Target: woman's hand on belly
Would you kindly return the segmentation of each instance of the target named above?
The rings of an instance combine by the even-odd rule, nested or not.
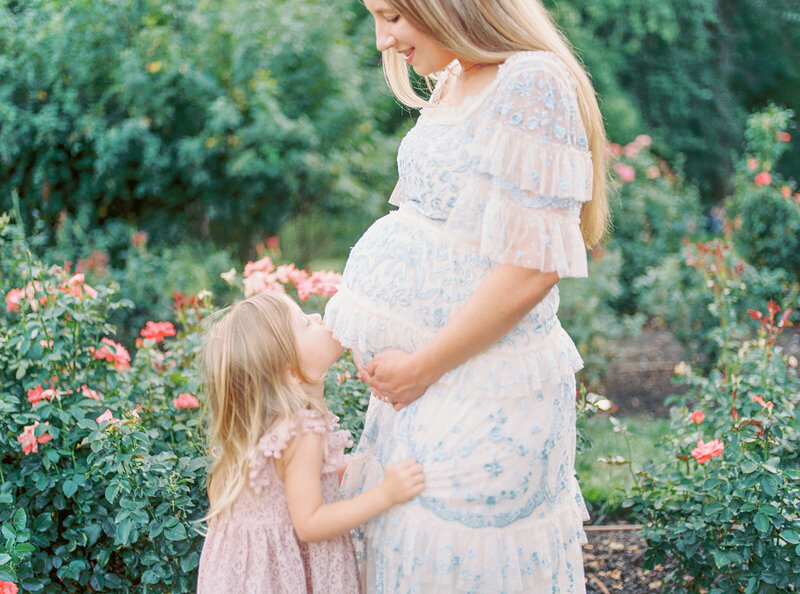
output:
[[[436,379],[435,377],[426,378],[416,364],[414,356],[406,351],[398,350],[390,350],[378,353],[365,367],[357,363],[361,379],[367,383],[375,396],[392,404],[397,411],[403,408],[418,399]]]
[[[537,304],[546,296],[559,279],[556,272],[543,272],[506,264],[499,266],[485,278],[470,297],[430,341],[413,354],[398,350],[385,351],[377,355],[364,367],[360,368],[362,379],[368,383],[375,395],[393,404],[398,410],[413,402],[444,374],[492,345],[509,331]]]

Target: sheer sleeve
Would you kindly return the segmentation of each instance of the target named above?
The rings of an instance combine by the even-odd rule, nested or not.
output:
[[[511,57],[500,68],[495,90],[481,108],[475,131],[475,181],[454,210],[448,224],[463,228],[470,218],[479,227],[473,230],[480,238],[480,252],[499,264],[513,264],[546,272],[555,271],[561,276],[587,276],[586,252],[580,228],[580,211],[583,203],[591,199],[592,163],[585,132],[578,108],[575,83],[557,57],[544,52],[525,52]]]

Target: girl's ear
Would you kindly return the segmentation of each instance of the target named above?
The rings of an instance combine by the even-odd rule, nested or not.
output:
[[[285,370],[287,376],[291,382],[299,384],[301,380],[289,364],[287,364]]]

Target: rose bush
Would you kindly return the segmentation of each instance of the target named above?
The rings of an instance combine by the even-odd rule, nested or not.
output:
[[[800,426],[794,412],[800,402],[800,381],[791,361],[776,343],[780,333],[790,322],[791,312],[770,301],[765,311],[750,309],[749,318],[758,322],[757,337],[745,332],[744,316],[736,308],[742,289],[742,266],[730,264],[727,246],[717,242],[697,245],[691,263],[702,273],[711,296],[708,310],[717,323],[710,336],[716,344],[717,363],[707,376],[685,367],[681,381],[689,386],[689,392],[673,400],[671,429],[664,442],[670,463],[648,464],[637,474],[636,487],[625,505],[632,508],[644,524],[643,533],[649,547],[645,555],[645,567],[671,563],[667,589],[671,592],[747,593],[793,591],[800,587],[800,473],[796,467],[800,445]]]
[[[127,306],[115,285],[91,287],[82,275],[72,273],[72,265],[46,266],[35,257],[36,237],[26,238],[21,228],[5,214],[0,219],[0,262],[6,306],[0,317],[0,515],[0,579],[24,591],[73,592],[117,590],[193,591],[202,540],[200,520],[206,511],[205,478],[206,468],[201,378],[194,362],[202,340],[203,321],[215,307],[208,291],[196,295],[174,294],[172,321],[147,321],[129,350],[130,337],[117,336],[108,319],[113,312]],[[290,264],[275,267],[268,256],[246,266],[246,279],[233,281],[241,295],[247,288],[247,277],[277,272],[271,286],[257,286],[286,291],[310,307],[321,309],[338,282],[337,274],[307,272]],[[346,354],[328,374],[328,395],[333,411],[343,417],[343,425],[359,435],[368,397],[355,375],[355,366]]]

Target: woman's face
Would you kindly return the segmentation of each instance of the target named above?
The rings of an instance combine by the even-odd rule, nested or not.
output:
[[[327,371],[343,352],[343,347],[333,337],[331,332],[322,326],[320,314],[305,314],[297,304],[292,302],[292,326],[294,331],[299,365],[306,377],[315,382],[323,377]]]
[[[411,65],[419,76],[426,76],[442,70],[456,58],[455,54],[447,50],[431,37],[423,33],[413,26],[408,20],[393,9],[383,0],[365,0],[365,5],[373,17],[375,24],[376,47],[381,51],[393,49],[399,53],[407,63]]]

